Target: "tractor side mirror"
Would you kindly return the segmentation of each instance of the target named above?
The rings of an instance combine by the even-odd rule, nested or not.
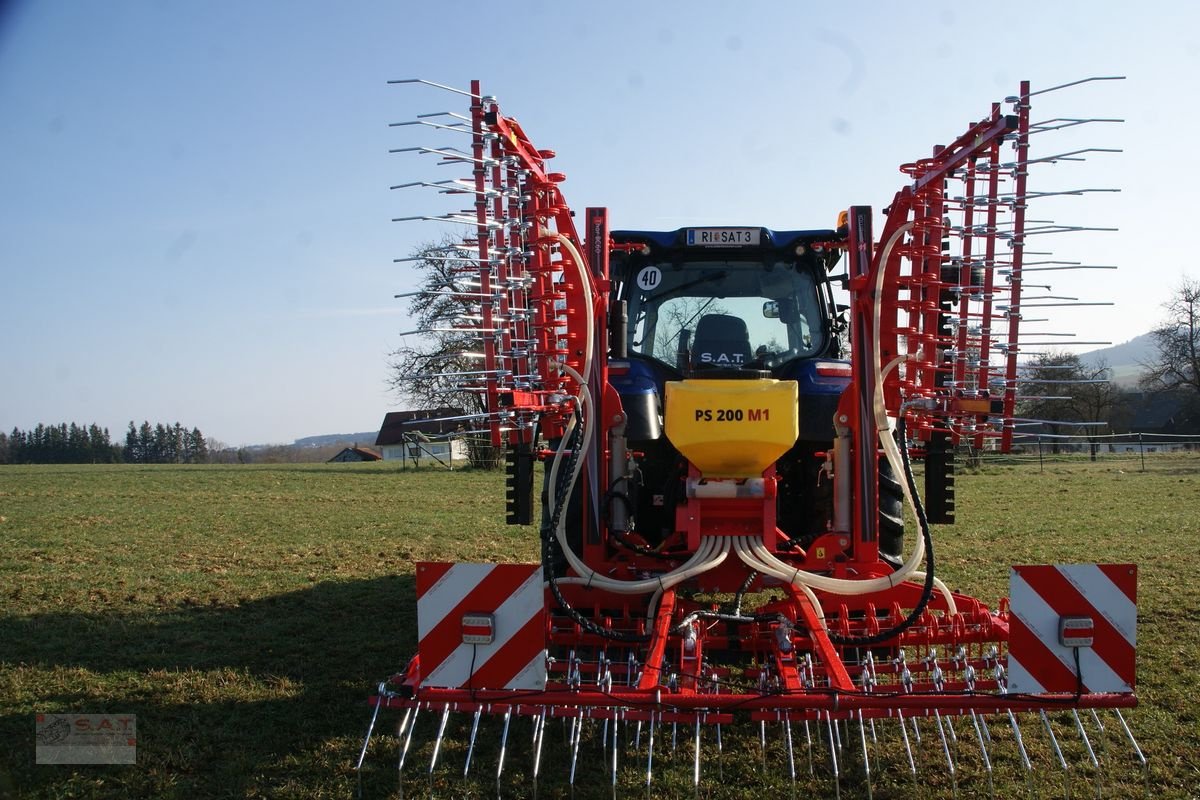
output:
[[[778,301],[769,300],[763,303],[762,313],[764,318],[771,319],[778,319],[780,316],[780,306]]]

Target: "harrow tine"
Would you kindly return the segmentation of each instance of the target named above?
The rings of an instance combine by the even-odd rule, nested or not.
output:
[[[972,709],[971,716],[980,747],[981,753],[987,776],[989,795],[994,800],[995,794],[992,763],[988,751],[984,732],[987,726],[981,727],[981,718]]]
[[[718,773],[719,779],[723,780],[723,752],[722,731],[722,727],[721,723],[716,723],[716,730],[717,759],[718,767]]]
[[[1095,771],[1096,789],[1096,795],[1098,800],[1101,796],[1101,788],[1102,788],[1100,763],[1095,753],[1077,710],[1072,709],[1072,712],[1077,730],[1080,735],[1086,751]]]
[[[611,773],[611,784],[615,795],[617,782],[618,754],[618,738],[620,727],[618,723],[618,717],[614,715],[612,734],[612,750]]]
[[[1097,745],[1098,753],[1102,756],[1106,754],[1107,747],[1106,736],[1106,729],[1095,708],[1089,708],[1088,710],[1091,717],[1098,730],[1099,734],[1097,738]]]
[[[1120,710],[1121,709],[1113,709],[1125,734],[1133,748],[1136,757],[1142,766],[1144,779],[1145,793],[1147,797],[1150,795],[1150,774],[1148,761],[1138,744]]]
[[[355,766],[356,771],[360,770],[366,754],[373,732],[380,709],[382,705],[384,687],[381,683],[379,693],[375,707],[371,717],[365,739]]]
[[[1063,771],[1064,783],[1064,796],[1065,800],[1070,800],[1070,775],[1069,766],[1059,746],[1057,738],[1044,709],[1040,711],[1041,719],[1050,741],[1054,753]]]
[[[647,761],[646,784],[647,790],[651,786],[654,749],[654,712],[652,711],[650,717],[648,729],[648,756]]]
[[[806,717],[804,721],[809,776],[814,774],[813,749],[813,744],[809,721]]]
[[[512,710],[510,706],[505,712],[500,747],[496,777],[497,784],[499,784],[503,770],[506,753],[507,743],[511,720]]]
[[[540,769],[540,762],[544,737],[547,711],[544,707],[542,713],[535,718],[534,725],[534,737],[535,747],[534,762],[532,774],[532,779],[536,783]]]
[[[761,763],[762,769],[765,773],[766,765],[766,724],[764,719],[760,723],[760,743]]]
[[[693,784],[695,793],[698,798],[699,795],[699,789],[701,769],[701,726],[700,713],[697,711],[694,727],[694,752],[693,775]]]
[[[947,736],[943,724],[942,716],[938,710],[934,708],[935,719],[944,754],[947,762],[949,775],[950,775],[952,784],[952,796],[957,798],[958,794],[957,776],[955,764],[951,753]]]
[[[432,776],[438,759],[446,728],[451,708],[451,704],[447,703],[444,709],[440,722],[431,759],[430,765],[428,769],[428,775]]]
[[[867,794],[868,800],[873,800],[873,792],[870,759],[867,743],[866,732],[861,710],[859,712],[859,720],[860,736],[862,748],[864,776],[866,782]]]
[[[834,722],[830,713],[826,711],[827,724],[829,739],[831,760],[835,789],[835,799],[840,800],[840,777],[837,754],[837,746],[835,742]]]
[[[1028,793],[1031,798],[1036,796],[1035,785],[1033,779],[1033,767],[1027,752],[1021,732],[1015,715],[1010,709],[1007,713],[1011,726],[1013,730],[1015,739],[1025,772]]]
[[[876,723],[873,717],[868,720],[871,734],[872,748],[872,752],[874,756],[875,764],[875,768],[878,773],[881,769],[880,767],[879,744]],[[861,710],[860,717],[861,719]]]
[[[908,760],[910,772],[915,790],[917,786],[917,769],[910,740],[908,734],[907,725],[903,716],[903,712],[898,710],[899,725]]]
[[[790,717],[785,713],[785,721],[782,723],[786,734],[786,742],[789,766],[789,772],[794,794],[796,783],[796,773],[793,744],[792,729],[790,722]]]
[[[482,705],[474,713],[469,743],[463,774],[464,778],[468,776],[473,754],[479,725],[482,712]]]
[[[576,727],[572,751],[571,763],[569,781],[569,785],[573,788],[575,784],[577,761],[584,720],[584,709],[580,706],[578,723]]]
[[[413,736],[417,723],[417,719],[421,709],[421,705],[419,702],[413,713],[411,723],[404,741],[404,744],[401,751],[398,763],[398,773],[402,772],[412,741]]]

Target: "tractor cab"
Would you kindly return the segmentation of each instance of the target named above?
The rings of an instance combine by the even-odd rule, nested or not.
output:
[[[766,371],[774,373],[795,360],[838,356],[833,309],[827,272],[841,253],[832,244],[838,237],[833,231],[774,231],[763,228],[688,228],[667,232],[614,231],[612,238],[622,249],[613,256],[612,272],[619,301],[625,301],[628,317],[626,336],[630,356],[654,362],[654,371],[671,378],[721,370]]]

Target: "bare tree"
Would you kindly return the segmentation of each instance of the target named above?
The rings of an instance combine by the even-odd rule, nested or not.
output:
[[[1141,381],[1143,387],[1151,391],[1164,391],[1182,389],[1192,392],[1200,392],[1200,281],[1185,277],[1163,307],[1167,313],[1165,320],[1151,332],[1156,350],[1153,360],[1143,365],[1147,370]]]
[[[1102,361],[1094,365],[1085,364],[1078,354],[1053,351],[1037,355],[1026,367],[1019,389],[1022,398],[1018,411],[1020,415],[1043,421],[1048,432],[1053,435],[1079,428],[1095,433],[1097,428],[1106,426],[1121,398],[1120,390],[1111,380],[1112,374],[1108,364]],[[1084,425],[1064,425],[1056,423],[1095,423],[1095,428]],[[1059,447],[1056,439],[1053,444],[1053,451],[1058,453]]]
[[[392,391],[410,406],[424,408],[460,407],[470,414],[481,414],[486,411],[486,398],[483,392],[464,387],[473,383],[472,374],[484,370],[478,333],[465,329],[467,323],[479,321],[483,298],[473,297],[479,288],[471,285],[471,279],[478,276],[478,267],[464,258],[457,257],[448,249],[455,241],[422,245],[414,254],[415,269],[422,274],[418,293],[409,299],[407,310],[419,334],[389,354],[389,385]],[[500,455],[484,435],[466,435],[471,465],[489,467],[497,466]]]

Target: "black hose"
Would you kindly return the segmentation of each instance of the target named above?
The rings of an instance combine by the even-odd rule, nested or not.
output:
[[[902,634],[914,625],[924,612],[933,596],[934,584],[934,557],[931,532],[923,504],[917,490],[908,452],[904,419],[902,415],[897,426],[897,436],[899,440],[904,476],[912,498],[919,528],[925,544],[925,579],[921,596],[917,604],[906,618],[893,627],[880,633],[866,636],[845,636],[829,633],[829,638],[835,645],[846,646],[870,646],[886,642]]]
[[[554,566],[555,549],[557,545],[557,532],[573,486],[572,476],[579,456],[583,425],[576,408],[576,425],[571,438],[566,444],[570,451],[566,464],[565,476],[560,474],[557,486],[553,487],[555,494],[555,508],[545,535],[543,551],[543,570],[547,577],[553,595],[562,610],[584,630],[610,640],[629,643],[644,643],[650,640],[650,635],[625,632],[603,626],[584,616],[572,607],[563,595],[557,581]]]

